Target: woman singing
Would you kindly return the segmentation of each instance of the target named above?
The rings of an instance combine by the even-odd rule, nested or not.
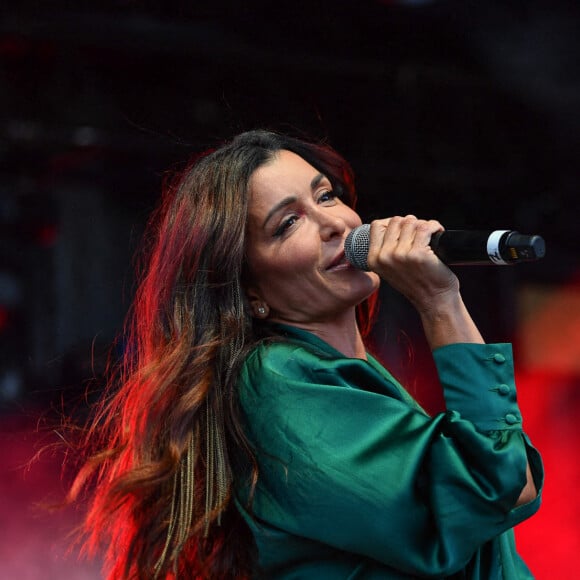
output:
[[[431,235],[443,229],[438,222],[409,216],[388,218],[372,222],[367,272],[353,268],[344,258],[344,238],[362,221],[354,209],[353,174],[348,164],[332,149],[264,131],[243,133],[192,164],[167,191],[149,226],[149,251],[132,312],[128,346],[122,366],[93,421],[88,438],[98,446],[75,481],[73,496],[86,486],[92,496],[86,523],[89,549],[105,548],[109,578],[147,578],[398,579],[423,578],[516,579],[533,577],[516,552],[512,527],[538,511],[543,474],[540,457],[522,430],[522,419],[516,400],[511,347],[505,344],[485,344],[461,298],[457,278],[428,247]],[[381,279],[406,296],[419,313],[445,395],[446,411],[430,417],[368,350],[365,339]]]

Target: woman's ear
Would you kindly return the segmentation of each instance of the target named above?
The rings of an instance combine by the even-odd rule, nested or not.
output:
[[[265,301],[261,297],[256,290],[250,288],[246,290],[246,294],[254,317],[260,319],[266,319],[269,315],[270,311],[269,307]]]

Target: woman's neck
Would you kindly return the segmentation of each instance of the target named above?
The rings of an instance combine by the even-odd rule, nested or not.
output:
[[[330,321],[292,322],[279,320],[279,322],[293,326],[312,333],[349,358],[358,358],[366,360],[367,356],[366,349],[356,322],[355,310],[341,318],[336,318]]]

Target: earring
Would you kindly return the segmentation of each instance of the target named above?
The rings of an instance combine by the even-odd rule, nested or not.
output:
[[[269,308],[267,304],[257,301],[252,303],[252,307],[253,315],[257,318],[267,318],[269,314]]]

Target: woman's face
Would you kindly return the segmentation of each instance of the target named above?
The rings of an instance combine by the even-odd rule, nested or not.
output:
[[[251,177],[247,255],[250,274],[247,291],[252,304],[259,300],[269,308],[269,319],[281,322],[293,323],[307,328],[320,323],[334,322],[347,312],[351,314],[355,306],[371,294],[378,286],[379,280],[376,274],[354,269],[344,258],[344,241],[350,230],[362,223],[358,214],[342,202],[332,191],[332,186],[328,178],[296,154],[283,150],[277,153],[271,162],[258,168]]]

